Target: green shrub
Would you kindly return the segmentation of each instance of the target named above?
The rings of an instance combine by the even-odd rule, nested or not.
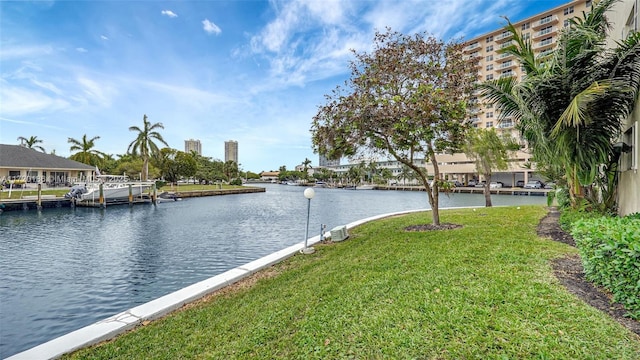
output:
[[[166,182],[161,180],[157,180],[155,181],[156,189],[160,189],[165,186],[166,186]]]
[[[234,179],[230,182],[230,186],[231,185],[241,186],[242,184],[242,179],[240,178],[236,178]]]
[[[573,224],[580,220],[599,218],[603,216],[602,214],[596,212],[592,212],[581,209],[574,209],[567,207],[562,209],[559,220],[559,223],[562,229],[568,232],[572,231]]]
[[[604,217],[580,220],[574,222],[571,231],[581,255],[585,273],[588,279],[612,292],[614,300],[623,304],[629,312],[629,316],[635,319],[640,319],[640,219],[635,216],[622,218]]]
[[[626,216],[626,218],[640,220],[640,212],[635,212],[637,213],[633,213]]]

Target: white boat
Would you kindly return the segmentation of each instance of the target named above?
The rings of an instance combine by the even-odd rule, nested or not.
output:
[[[138,197],[151,188],[154,182],[130,181],[127,176],[111,175],[98,175],[96,181],[82,183],[74,185],[69,193],[64,196],[68,198],[75,198],[79,200],[98,200],[100,196],[100,185],[102,185],[103,191],[103,196],[107,201],[112,200],[117,200],[128,199],[130,192],[133,197]]]
[[[374,190],[375,186],[376,185],[366,184],[362,184],[364,185],[359,185],[354,189],[359,190]]]

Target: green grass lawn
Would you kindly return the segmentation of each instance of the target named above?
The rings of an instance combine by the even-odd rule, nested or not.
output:
[[[0,200],[15,199],[20,199],[24,196],[37,196],[38,192],[37,191],[36,185],[31,184],[29,188],[23,189],[19,188],[11,190],[11,196],[9,196],[9,189],[3,189],[0,193]],[[42,195],[54,195],[57,197],[61,197],[70,191],[70,187],[62,187],[64,188],[48,189],[42,191]]]
[[[640,359],[640,339],[603,314],[567,292],[553,276],[550,259],[577,252],[571,247],[535,236],[535,227],[546,210],[542,207],[532,207],[442,211],[442,221],[465,225],[460,229],[432,232],[404,232],[405,226],[430,223],[430,215],[423,213],[396,217],[370,223],[351,230],[349,241],[316,247],[318,251],[312,255],[297,255],[263,272],[248,286],[235,286],[233,291],[226,291],[94,348],[85,349],[72,355],[72,359],[275,359]]]

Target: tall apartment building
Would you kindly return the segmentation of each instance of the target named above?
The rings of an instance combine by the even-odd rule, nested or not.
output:
[[[228,140],[230,141],[225,141],[225,162],[230,161],[232,161],[238,164],[238,142],[233,140]]]
[[[188,139],[190,140],[185,140],[185,151],[186,153],[190,153],[191,151],[195,151],[198,155],[202,155],[201,143],[200,140]]]
[[[518,61],[511,54],[500,54],[499,51],[511,45],[513,36],[502,27],[493,31],[483,34],[468,41],[464,49],[466,59],[477,59],[475,66],[478,72],[478,81],[492,80],[503,77],[516,77],[520,80],[525,75]],[[533,48],[537,55],[541,57],[549,53],[556,47],[560,32],[564,28],[569,26],[569,19],[582,15],[582,12],[589,12],[592,5],[592,0],[574,0],[567,3],[522,20],[514,22],[511,18],[512,23],[521,33],[523,38],[531,40]],[[470,102],[469,118],[475,128],[495,128],[513,131],[515,125],[513,119],[504,119],[499,123],[498,114],[492,105],[484,103],[477,90]]]

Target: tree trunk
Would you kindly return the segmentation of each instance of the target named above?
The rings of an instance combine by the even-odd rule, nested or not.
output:
[[[147,181],[148,177],[148,160],[149,159],[145,158],[143,160],[143,165],[141,177],[141,181]]]
[[[486,175],[485,173],[485,178],[486,182],[483,189],[484,190],[485,202],[485,206],[488,207],[492,207],[491,193],[490,191],[491,175]]]

